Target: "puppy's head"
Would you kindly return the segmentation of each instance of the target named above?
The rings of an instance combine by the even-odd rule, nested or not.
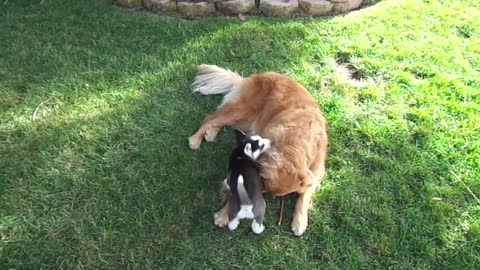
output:
[[[243,153],[247,156],[253,160],[257,160],[259,156],[263,153],[267,151],[271,148],[272,144],[271,140],[261,137],[257,135],[247,135],[239,130],[235,130],[237,145],[239,148],[243,149]]]

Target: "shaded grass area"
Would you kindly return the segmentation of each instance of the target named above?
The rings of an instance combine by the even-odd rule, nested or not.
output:
[[[9,269],[76,268],[200,269],[229,267],[255,269],[357,269],[370,268],[419,269],[474,269],[480,262],[480,193],[479,173],[480,73],[480,7],[477,1],[385,1],[357,12],[329,19],[296,21],[254,18],[245,22],[222,18],[188,21],[135,13],[96,1],[53,1],[7,1],[0,11],[0,118],[0,267]],[[203,117],[218,106],[221,97],[203,97],[188,92],[197,64],[210,63],[248,74],[271,70],[287,73],[305,85],[320,104],[329,122],[330,150],[328,175],[316,196],[308,231],[301,239],[290,234],[289,225],[275,226],[279,202],[268,197],[267,231],[255,237],[245,223],[234,233],[214,228],[212,214],[220,206],[218,188],[225,173],[233,138],[229,132],[222,132],[217,141],[195,152],[187,148],[186,139],[198,126]],[[292,216],[293,197],[288,199],[287,220]],[[353,80],[344,73],[353,73]]]

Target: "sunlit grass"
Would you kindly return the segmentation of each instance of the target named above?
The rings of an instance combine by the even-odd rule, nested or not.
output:
[[[480,124],[480,7],[478,1],[383,1],[371,7],[342,16],[316,20],[299,20],[252,18],[244,22],[233,19],[217,18],[189,21],[142,14],[111,6],[101,1],[6,1],[0,12],[0,118],[0,267],[21,269],[62,268],[216,269],[230,267],[253,269],[387,269],[473,269],[480,264]],[[278,200],[268,197],[266,232],[260,236],[252,235],[247,225],[234,232],[214,228],[212,214],[220,205],[219,184],[225,173],[233,138],[229,132],[222,132],[215,143],[205,144],[196,153],[187,148],[186,139],[198,126],[205,115],[215,109],[221,98],[192,95],[189,90],[197,65],[203,63],[217,64],[247,75],[272,70],[286,73],[306,86],[321,106],[329,122],[330,143],[327,178],[316,195],[308,232],[300,239],[290,234],[289,223],[276,227]],[[287,202],[287,221],[292,217],[293,196]]]

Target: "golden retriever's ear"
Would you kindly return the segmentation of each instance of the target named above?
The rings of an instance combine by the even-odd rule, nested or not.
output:
[[[288,174],[293,175],[296,173],[297,169],[297,167],[293,163],[288,161],[284,161],[283,164],[283,168]]]
[[[312,186],[315,182],[314,174],[313,174],[311,170],[307,170],[307,171],[298,174],[298,178],[301,187],[307,187]]]

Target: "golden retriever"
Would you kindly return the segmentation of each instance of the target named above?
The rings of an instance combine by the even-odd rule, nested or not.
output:
[[[234,72],[212,65],[200,65],[192,87],[194,92],[199,92],[204,95],[219,94],[225,94],[223,101],[216,112],[206,117],[198,131],[189,138],[189,145],[191,149],[198,149],[204,137],[208,141],[213,141],[222,127],[227,126],[233,126],[269,139],[273,142],[272,149],[260,158],[260,172],[264,180],[266,190],[275,196],[279,196],[294,192],[298,193],[293,220],[291,226],[294,234],[299,236],[304,233],[308,225],[308,211],[311,205],[313,193],[319,185],[325,174],[325,164],[328,142],[326,121],[318,105],[306,89],[300,84],[287,76],[273,72],[258,74],[245,78]],[[222,228],[228,224],[228,203],[214,215],[214,224]]]

